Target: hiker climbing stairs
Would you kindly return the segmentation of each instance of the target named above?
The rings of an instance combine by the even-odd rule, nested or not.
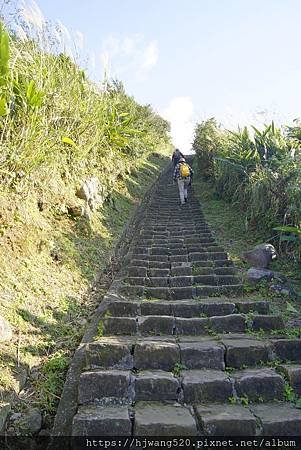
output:
[[[301,339],[285,339],[271,331],[285,328],[282,317],[269,313],[269,299],[251,300],[243,297],[242,283],[232,262],[225,251],[216,243],[192,189],[187,204],[180,205],[177,188],[172,182],[172,167],[158,181],[139,226],[135,231],[121,274],[114,282],[102,302],[103,313],[99,321],[97,336],[82,346],[85,361],[78,380],[76,409],[72,422],[72,436],[137,435],[301,435],[301,411],[286,399],[287,386],[301,395]]]

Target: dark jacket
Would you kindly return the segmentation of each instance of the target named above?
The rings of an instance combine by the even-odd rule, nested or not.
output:
[[[173,152],[172,158],[172,161],[175,167],[176,164],[178,164],[179,160],[185,156],[177,149]]]

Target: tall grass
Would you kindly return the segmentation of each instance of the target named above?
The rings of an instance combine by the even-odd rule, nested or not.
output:
[[[63,54],[57,55],[45,52],[34,40],[22,41],[6,31],[4,25],[0,24],[0,147],[1,155],[0,184],[9,188],[24,186],[31,182],[43,184],[58,176],[65,180],[78,179],[91,171],[98,174],[101,180],[104,190],[109,190],[115,180],[129,172],[139,158],[144,158],[159,146],[169,144],[169,124],[153,112],[150,106],[140,105],[131,97],[126,94],[121,83],[116,81],[106,82],[101,88],[96,86],[87,79],[85,73],[67,56]]]
[[[234,203],[243,211],[248,229],[256,227],[267,233],[275,233],[274,228],[278,227],[278,232],[282,230],[286,234],[301,227],[301,141],[300,124],[297,123],[293,126],[282,129],[277,128],[273,122],[265,126],[263,130],[252,127],[252,135],[247,127],[233,131],[223,130],[213,118],[197,125],[193,146],[197,156],[201,176],[208,177],[214,182],[217,195]],[[291,243],[296,246],[298,256],[301,252],[300,240],[292,236]],[[285,236],[281,238],[287,240]]]

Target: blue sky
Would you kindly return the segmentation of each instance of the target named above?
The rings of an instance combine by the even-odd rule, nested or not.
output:
[[[39,17],[53,22],[58,21],[65,37],[65,49],[74,52],[75,41],[80,60],[93,80],[98,81],[102,79],[105,67],[109,74],[122,80],[128,92],[141,102],[152,104],[155,110],[171,121],[174,144],[187,151],[192,145],[194,122],[214,116],[228,128],[249,123],[259,124],[274,119],[279,123],[287,123],[300,116],[301,90],[301,4],[300,0],[129,0],[36,0],[37,7],[31,0],[21,0],[21,6],[27,13],[26,18],[33,16],[32,22],[39,21]]]

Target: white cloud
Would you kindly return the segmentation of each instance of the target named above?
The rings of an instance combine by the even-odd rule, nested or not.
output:
[[[108,66],[110,69],[110,75],[115,78],[124,77],[127,75],[137,80],[145,79],[146,76],[153,67],[157,64],[159,53],[156,41],[145,42],[143,35],[139,34],[128,35],[130,36],[119,37],[112,35],[108,36],[102,43],[102,50],[100,56],[102,63],[103,69],[108,75]]]
[[[158,60],[159,54],[158,47],[156,42],[151,42],[146,48],[144,52],[142,66],[142,70],[148,70],[155,66]]]
[[[185,153],[189,153],[191,150],[194,130],[195,124],[193,120],[194,114],[194,106],[192,100],[189,96],[182,96],[180,97],[176,97],[171,100],[168,105],[164,110],[160,112],[161,116],[168,120],[171,125],[171,133],[173,144]]]

